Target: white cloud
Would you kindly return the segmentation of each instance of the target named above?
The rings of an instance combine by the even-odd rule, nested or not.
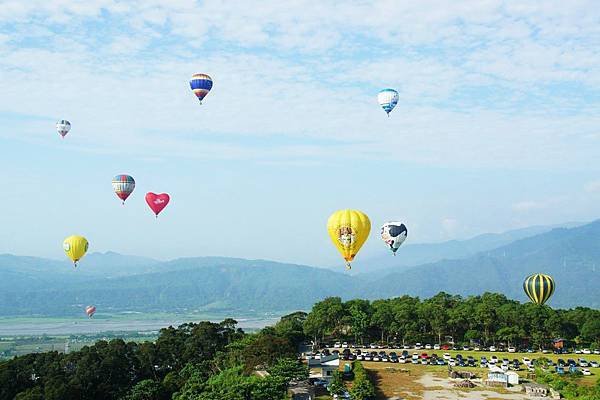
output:
[[[585,186],[585,192],[590,193],[600,193],[600,180],[595,180],[597,181],[592,181],[587,183]]]
[[[599,14],[593,2],[507,4],[499,1],[455,2],[440,7],[438,2],[401,3],[392,1],[354,3],[293,1],[285,2],[265,1],[255,8],[235,2],[177,0],[173,1],[118,2],[110,0],[8,2],[0,4],[0,26],[7,38],[0,37],[0,71],[3,77],[0,111],[49,119],[70,118],[82,146],[100,151],[127,151],[113,145],[127,144],[145,156],[190,154],[195,157],[269,157],[274,163],[294,155],[297,163],[304,157],[363,156],[439,165],[544,168],[587,168],[599,152],[597,97],[580,94],[579,88],[553,93],[547,85],[580,85],[593,94],[600,92],[600,53],[593,44],[600,38]],[[215,80],[215,88],[200,108],[186,86],[190,74],[199,71],[209,72]],[[375,91],[382,86],[398,86],[402,99],[390,119],[375,104]],[[43,138],[45,133],[38,120],[34,126],[11,128],[0,135]],[[255,139],[262,144],[267,137],[295,139],[292,145],[280,140],[261,147],[245,144]],[[335,142],[337,146],[320,146],[321,139]]]

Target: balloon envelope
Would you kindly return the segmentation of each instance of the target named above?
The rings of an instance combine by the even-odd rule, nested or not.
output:
[[[145,197],[147,203],[150,208],[155,214],[157,216],[168,204],[170,200],[170,196],[165,193],[157,194],[150,192],[148,192]]]
[[[86,316],[87,315],[90,319],[93,316],[96,311],[96,307],[94,306],[87,306],[85,309]]]
[[[524,281],[523,287],[526,294],[534,304],[542,305],[553,295],[555,288],[555,284],[554,280],[551,276],[539,273],[528,276]]]
[[[387,244],[394,255],[400,246],[403,244],[407,237],[407,228],[403,223],[394,221],[390,221],[383,224],[381,228],[381,237],[383,241]]]
[[[112,186],[116,194],[124,203],[125,201],[135,189],[135,182],[134,178],[128,175],[118,175],[113,178],[112,182]]]
[[[389,113],[394,109],[398,102],[399,98],[398,92],[396,90],[387,88],[382,90],[378,94],[378,102],[379,104],[389,116]]]
[[[360,211],[347,209],[334,212],[329,218],[327,224],[328,233],[334,245],[338,250],[346,262],[346,268],[351,269],[351,262],[367,239],[370,232],[371,224],[368,216]]]
[[[57,132],[62,136],[60,137],[64,138],[70,130],[71,129],[71,125],[69,121],[67,120],[61,120],[57,122],[56,126]]]
[[[210,91],[212,89],[213,83],[212,79],[208,74],[198,73],[193,75],[190,81],[190,86],[193,92],[202,104],[202,101]]]
[[[81,236],[73,235],[66,238],[63,243],[63,248],[66,254],[73,262],[76,268],[78,262],[86,253],[88,249],[89,245],[87,239]]]

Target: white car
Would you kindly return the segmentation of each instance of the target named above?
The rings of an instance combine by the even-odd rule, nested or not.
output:
[[[581,372],[582,372],[583,375],[590,376],[591,374],[590,370],[587,368],[582,368]]]
[[[341,348],[341,344],[340,342],[336,342],[334,345],[334,348]]]
[[[341,346],[343,348],[348,348],[348,344],[347,342],[343,342]]]
[[[415,345],[415,349],[418,350],[422,349],[422,347],[421,343],[416,343]]]
[[[413,361],[415,359],[419,359],[419,354],[417,353],[413,353],[412,357]]]
[[[411,348],[410,345],[403,345],[402,348],[405,349],[410,349]]]
[[[516,348],[514,347],[508,347],[508,352],[510,353],[514,353],[516,352]]]
[[[531,363],[532,363],[530,359],[526,357],[523,357],[522,360],[523,364],[525,364],[527,366],[531,365]]]
[[[480,347],[479,346],[475,346],[477,347],[474,347],[474,351],[480,352],[478,351],[480,351]]]
[[[600,366],[600,364],[599,363],[595,361],[591,361],[590,363],[590,367],[597,368]]]
[[[575,354],[582,354],[582,351],[580,349],[576,349],[575,352]]]
[[[451,355],[448,353],[444,353],[443,355],[443,359],[445,360],[449,360],[451,359]]]
[[[593,354],[600,355],[600,349],[597,349],[593,351]]]
[[[494,352],[496,351],[496,347],[494,346],[490,346],[489,349],[490,352]]]
[[[470,348],[467,346],[463,346],[463,351],[470,351]]]
[[[432,346],[430,344],[426,344],[425,347],[425,349],[430,350],[432,349]]]
[[[591,354],[593,353],[589,350],[591,349],[583,349],[582,353],[585,354]]]
[[[402,357],[401,356],[398,360],[399,363],[405,364],[407,362],[406,358]]]
[[[440,350],[440,346],[439,344],[435,344],[433,347],[434,350]]]

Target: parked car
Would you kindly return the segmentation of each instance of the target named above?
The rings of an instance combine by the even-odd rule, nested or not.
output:
[[[583,349],[582,352],[584,354],[591,354],[593,353],[589,350],[591,349]]]
[[[451,357],[452,356],[448,353],[444,353],[443,355],[443,359],[445,360],[449,360]]]
[[[419,360],[417,359],[413,359],[411,360],[412,364],[419,364]]]
[[[579,366],[583,367],[587,367],[589,366],[587,361],[585,359],[581,358],[579,358],[578,361]]]
[[[589,366],[595,368],[599,368],[600,366],[600,364],[599,363],[595,361],[591,361]]]
[[[363,357],[363,360],[366,361],[371,361],[371,355],[369,353],[365,353]]]
[[[588,376],[592,375],[589,369],[587,368],[582,368],[581,370],[582,374]]]
[[[496,351],[496,347],[494,346],[490,346],[489,349],[490,352],[494,352]]]
[[[405,349],[410,349],[411,348],[410,345],[403,345],[402,348]]]
[[[522,359],[523,363],[524,364],[528,366],[531,365],[532,361],[528,358],[527,357],[523,357]]]
[[[481,351],[480,347],[479,346],[475,346],[474,349],[474,351],[478,351],[477,352]]]
[[[437,359],[436,363],[438,364],[436,365],[446,365],[446,362],[442,359]]]
[[[432,345],[430,344],[426,344],[425,347],[425,349],[430,350],[432,349]]]
[[[374,343],[372,343],[368,346],[372,349],[376,349],[377,347],[378,346]]]
[[[417,350],[421,350],[422,348],[422,347],[421,343],[416,343],[415,345],[415,349]]]
[[[598,355],[600,355],[600,349],[595,349],[593,352],[593,354]]]
[[[341,346],[343,348],[347,348],[349,347],[347,342],[343,342]]]
[[[332,347],[337,348],[341,348],[341,343],[339,342],[335,342],[334,346]]]
[[[514,353],[516,352],[516,348],[511,346],[512,347],[508,347],[508,352],[510,353]]]
[[[576,349],[575,352],[575,354],[582,354],[582,351],[580,349]]]
[[[438,344],[434,344],[433,349],[436,350],[440,350],[440,345]]]
[[[465,351],[470,351],[470,348],[467,346],[463,346],[462,350]]]

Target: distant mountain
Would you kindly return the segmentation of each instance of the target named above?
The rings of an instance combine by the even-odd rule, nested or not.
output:
[[[455,294],[470,295],[479,294],[485,291],[505,293],[508,297],[526,301],[522,288],[522,282],[527,275],[538,272],[552,275],[556,282],[556,292],[548,304],[558,307],[571,307],[579,304],[600,309],[600,220],[590,224],[570,229],[558,228],[546,233],[519,240],[513,243],[460,260],[446,260],[410,268],[409,270],[388,274],[375,280],[366,294],[370,297],[390,297],[402,294],[409,294],[428,297],[442,291]]]
[[[598,289],[600,282],[600,221],[569,229],[561,228],[515,241],[509,244],[457,260],[444,260],[386,273],[372,273],[369,281],[362,275],[354,276],[321,268],[259,260],[251,260],[217,257],[184,258],[165,262],[113,253],[90,254],[76,271],[67,262],[31,257],[0,255],[0,316],[23,315],[47,315],[51,316],[78,315],[84,305],[94,304],[104,311],[228,312],[280,312],[295,309],[308,309],[317,301],[329,296],[340,296],[345,299],[356,298],[386,298],[408,294],[428,297],[441,291],[455,294],[474,295],[487,291],[502,292],[509,297],[525,301],[521,284],[526,275],[536,272],[548,273],[556,279],[557,289],[549,304],[558,307],[587,306],[600,308]],[[486,243],[500,243],[497,238]]]
[[[389,272],[397,272],[399,267],[402,271],[408,267],[445,260],[463,259],[479,253],[507,245],[517,240],[545,233],[557,228],[569,228],[583,225],[583,223],[572,222],[557,225],[541,226],[535,226],[498,233],[490,233],[479,235],[467,240],[453,240],[437,243],[406,244],[401,247],[394,258],[389,251],[382,249],[380,254],[360,261],[360,274],[366,274],[362,277],[368,279],[373,276],[372,272],[384,273]]]

